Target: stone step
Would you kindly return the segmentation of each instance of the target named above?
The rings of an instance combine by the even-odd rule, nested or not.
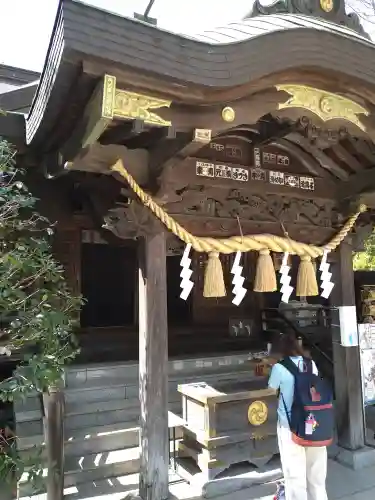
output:
[[[67,388],[65,392],[66,404],[66,411],[67,415],[90,413],[104,410],[108,408],[119,409],[130,407],[137,405],[139,388],[137,380],[137,384],[125,386],[121,385],[112,387],[102,388],[88,386],[71,389]],[[216,382],[219,377],[222,382],[236,380],[253,379],[254,375],[248,370],[243,371],[236,371],[235,373],[209,374],[202,376],[196,376],[178,377],[169,381],[169,402],[173,403],[181,399],[177,389],[179,383],[187,383],[204,380],[205,382],[210,383]],[[22,426],[26,422],[30,422],[40,420],[42,416],[42,412],[38,397],[30,398],[29,396],[22,405],[18,404],[16,408],[16,419],[18,426]]]
[[[69,367],[66,373],[66,388],[81,387],[89,385],[93,387],[107,387],[119,380],[124,380],[128,383],[135,380],[138,384],[138,363],[127,362],[129,363],[119,363],[88,365]],[[244,370],[244,366],[254,355],[250,353],[242,353],[240,354],[231,354],[198,358],[192,358],[173,360],[169,360],[169,377],[172,378],[183,376],[190,372],[190,376],[195,375],[199,377],[203,375],[203,373],[228,371],[227,372],[235,371],[239,368]]]
[[[138,473],[140,464],[140,454],[138,448],[125,449],[101,454],[94,453],[81,457],[75,456],[66,458],[65,463],[64,488],[69,488],[84,483],[94,482],[113,477],[123,476]],[[20,497],[27,497],[34,493],[30,485],[21,480],[19,486]],[[43,474],[46,475],[46,470]]]
[[[101,453],[137,447],[139,446],[139,427],[135,426],[127,429],[111,429],[104,432],[93,433],[80,436],[65,442],[65,457],[78,456],[83,456],[92,453]],[[29,447],[19,451],[20,456],[24,459],[32,456],[35,452],[34,448]],[[182,430],[177,428],[175,432],[176,439],[182,439]],[[38,444],[42,445],[43,440],[41,437]]]
[[[86,454],[73,455],[65,458],[64,488],[69,488],[76,487],[80,490],[80,485],[86,483],[96,484],[105,481],[138,473],[140,465],[140,451],[138,447],[121,449],[103,452],[90,452]],[[19,484],[20,498],[24,498],[33,493],[31,486],[25,482],[25,474]],[[46,468],[43,472],[46,478],[47,471]],[[170,445],[170,451],[172,451],[172,442]],[[124,482],[128,483],[130,481],[125,479]]]
[[[66,439],[66,443],[76,443],[83,439],[86,439],[86,436],[90,436],[88,439],[103,435],[107,435],[112,432],[131,431],[134,429],[139,429],[138,424],[138,419],[133,421],[115,423],[107,425],[97,426],[77,429],[70,432],[70,437]],[[43,435],[33,435],[35,436],[18,437],[17,441],[19,450],[25,450],[43,444],[44,439]]]
[[[121,500],[125,497],[127,493],[138,490],[139,480],[139,474],[128,474],[128,475],[116,477],[112,477],[101,480],[91,481],[73,486],[64,489],[64,500]],[[169,473],[169,483],[172,489],[183,482],[179,476],[172,470]],[[23,496],[18,500],[47,500],[45,492],[37,495],[27,496],[28,497]],[[184,481],[184,487],[186,488],[186,484]]]
[[[138,397],[139,393],[138,377],[136,380],[132,381],[127,380],[126,384],[120,386],[118,379],[106,379],[104,385],[99,385],[97,383],[104,384],[94,379],[73,387],[69,386],[64,390],[69,401],[89,399],[94,398],[101,401],[108,400],[112,389],[124,390],[126,398]],[[200,370],[193,373],[182,375],[170,376],[168,382],[169,388],[169,392],[176,390],[178,385],[182,383],[187,383],[199,381],[204,381],[208,383],[218,382],[216,380],[227,380],[250,379],[255,376],[249,366],[243,365],[231,371],[225,370],[220,372],[216,371],[212,373],[202,373]],[[96,397],[92,395],[96,392]]]
[[[74,414],[65,416],[65,439],[68,440],[78,433],[84,435],[90,433],[92,428],[107,426],[126,424],[135,422],[138,426],[139,412],[139,406],[132,406],[125,409],[121,409],[105,411],[104,410],[83,414]],[[33,436],[42,436],[44,431],[42,419],[17,423],[17,438],[21,443],[26,441],[24,438],[30,438]],[[169,405],[169,410],[180,415],[181,409],[181,401],[173,402]]]
[[[97,401],[101,402],[125,398],[138,398],[139,390],[138,379],[133,381],[127,380],[127,384],[119,383],[118,379],[107,379],[105,388],[97,385],[98,381],[95,379],[76,387],[67,387],[65,391],[65,397],[67,408],[71,404],[78,402],[93,402]],[[182,376],[170,377],[169,382],[169,391],[170,395],[176,392],[179,383],[187,383],[203,379],[208,383],[217,380],[220,376],[220,380],[227,380],[247,378],[252,378],[252,373],[247,369],[242,366],[237,368],[234,372],[225,371],[205,374],[199,373]],[[41,417],[42,410],[38,394],[34,394],[29,396],[22,401],[15,402],[15,410],[17,422],[21,422],[35,420]]]
[[[69,440],[71,431],[78,429],[87,429],[91,427],[103,425],[109,425],[115,423],[134,421],[139,420],[139,406],[132,406],[130,408],[97,412],[77,415],[67,415],[65,418],[65,438]],[[181,402],[169,404],[169,410],[178,414],[181,407]]]
[[[128,410],[133,413],[134,408],[139,408],[139,397],[113,399],[107,400],[105,399],[88,401],[83,397],[79,397],[82,395],[78,393],[74,399],[69,397],[65,407],[65,418],[69,420],[69,417],[73,417],[79,415],[90,414],[100,412],[108,412],[118,410]],[[27,427],[27,434],[31,435],[28,424],[37,423],[41,424],[42,418],[42,414],[41,410],[33,411],[18,411],[16,414],[17,431],[19,435],[24,436],[26,435],[22,428]],[[177,391],[177,384],[172,386],[168,396],[169,404],[176,406],[179,402],[181,405],[181,397]]]

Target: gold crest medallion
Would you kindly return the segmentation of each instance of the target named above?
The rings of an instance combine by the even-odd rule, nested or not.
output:
[[[266,404],[262,401],[255,401],[248,407],[248,419],[249,423],[255,426],[259,426],[263,424],[267,421],[268,417],[268,408]]]

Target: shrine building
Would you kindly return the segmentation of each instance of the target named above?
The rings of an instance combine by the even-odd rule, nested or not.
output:
[[[79,496],[82,485],[138,473],[142,500],[166,500],[170,478],[170,440],[174,447],[173,472],[188,481],[194,475],[186,464],[205,474],[208,482],[231,465],[245,461],[261,467],[276,454],[276,398],[266,391],[267,379],[254,373],[280,332],[294,332],[334,388],[339,459],[354,468],[375,462],[373,449],[367,446],[358,343],[345,339],[342,310],[356,326],[353,257],[373,229],[375,215],[375,46],[356,15],[346,13],[344,0],[277,0],[270,6],[257,0],[245,19],[193,36],[171,33],[144,19],[126,18],[74,0],[61,0],[41,75],[1,66],[0,78],[0,134],[17,147],[17,162],[26,172],[27,183],[38,202],[39,211],[55,223],[54,254],[64,266],[70,289],[86,298],[76,334],[82,351],[72,365],[67,367],[61,421],[66,436],[59,439],[59,473],[48,487],[48,500],[63,500],[63,489],[75,488]],[[14,408],[18,445],[22,454],[44,440],[44,411],[36,394]],[[250,410],[259,400],[268,408],[263,430]],[[96,461],[99,454],[113,458]]]

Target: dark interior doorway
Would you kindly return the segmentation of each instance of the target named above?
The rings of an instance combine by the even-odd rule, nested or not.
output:
[[[81,313],[81,327],[114,327],[131,325],[135,323],[136,273],[137,267],[136,252],[134,248],[112,246],[108,244],[99,244],[83,243],[82,248],[82,293],[86,301]]]
[[[192,292],[189,297],[185,302],[180,297],[181,290],[180,285],[181,279],[180,275],[181,271],[180,260],[181,262],[181,256],[167,256],[167,293],[168,315],[168,321],[170,326],[186,326],[192,323],[192,309],[191,304]]]

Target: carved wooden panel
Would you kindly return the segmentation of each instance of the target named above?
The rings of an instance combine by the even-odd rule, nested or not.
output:
[[[239,135],[228,138],[217,138],[212,141],[201,149],[199,151],[198,156],[204,158],[222,162],[236,163],[244,165],[251,165],[253,160],[252,146],[250,140],[246,141]]]
[[[197,156],[213,161],[231,163],[262,168],[269,170],[285,170],[294,173],[304,173],[306,169],[295,155],[285,151],[285,149],[274,145],[268,145],[256,147],[252,144],[251,132],[248,133],[249,138],[242,134],[239,130],[235,136],[234,131],[232,137],[218,137],[202,148],[197,154]]]
[[[222,218],[234,218],[238,217],[243,220],[262,222],[270,222],[289,223],[322,227],[334,227],[340,223],[341,219],[335,208],[333,201],[328,201],[288,197],[275,194],[271,195],[262,194],[258,195],[250,194],[245,190],[239,189],[216,190],[215,188],[204,188],[198,185],[181,190],[180,194],[181,201],[164,205],[166,209],[171,214],[183,213],[189,215],[204,216]]]
[[[53,249],[56,260],[61,263],[64,268],[67,281],[69,286],[74,293],[79,294],[81,293],[81,232],[78,227],[69,229],[66,229],[57,227],[57,228],[54,238]]]
[[[182,191],[187,188],[204,190],[208,191],[214,188],[218,190],[231,189],[240,189],[255,194],[278,194],[298,198],[304,198],[331,200],[336,198],[336,184],[330,179],[325,179],[318,177],[314,177],[310,174],[305,172],[297,173],[291,172],[288,167],[275,166],[268,169],[254,166],[243,166],[237,163],[223,163],[210,161],[200,158],[188,158],[170,166],[163,171],[159,179],[159,188],[156,198],[159,203],[163,205],[180,200]],[[269,157],[273,162],[274,156]]]

